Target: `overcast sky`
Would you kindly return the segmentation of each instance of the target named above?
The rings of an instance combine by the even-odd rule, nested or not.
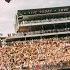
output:
[[[21,10],[25,9],[36,8],[44,8],[51,7],[64,6],[70,6],[70,1],[68,0],[11,0],[11,2],[9,3],[5,2],[5,0],[0,0],[0,33],[3,33],[3,35],[7,35],[9,33],[14,33],[15,31],[14,25],[15,23],[15,16],[17,12],[17,10],[21,9],[19,10],[23,9]]]

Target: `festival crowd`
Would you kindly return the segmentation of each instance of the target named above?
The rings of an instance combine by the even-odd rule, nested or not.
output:
[[[62,39],[58,38],[50,38],[48,39],[40,39],[25,41],[19,41],[13,42],[10,46],[6,45],[2,47],[0,47],[0,70],[57,70],[52,68],[54,66],[57,67],[59,67],[57,66],[61,67],[65,65],[70,66],[70,40],[66,38]],[[52,66],[52,67],[48,67],[51,66]],[[53,69],[50,69],[51,68]]]

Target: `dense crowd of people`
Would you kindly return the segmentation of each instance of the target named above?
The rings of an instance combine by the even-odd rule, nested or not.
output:
[[[56,67],[58,66],[62,67],[64,65],[70,66],[70,43],[69,39],[65,38],[66,39],[54,38],[50,38],[48,39],[40,39],[25,41],[17,41],[13,43],[9,46],[0,47],[0,70],[48,70],[46,69],[50,66],[54,66],[53,65]]]

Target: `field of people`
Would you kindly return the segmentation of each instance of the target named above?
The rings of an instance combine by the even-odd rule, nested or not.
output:
[[[3,47],[0,47],[0,70],[48,70],[46,69],[50,66],[52,66],[59,67],[57,66],[61,67],[65,65],[66,66],[70,66],[70,40],[66,38],[64,39],[51,38],[47,39],[37,39],[39,40],[35,39],[37,40],[24,41],[14,42],[12,45],[8,46],[7,45]]]

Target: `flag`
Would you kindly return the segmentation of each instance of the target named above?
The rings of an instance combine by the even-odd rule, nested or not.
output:
[[[11,0],[4,0],[9,3]]]

